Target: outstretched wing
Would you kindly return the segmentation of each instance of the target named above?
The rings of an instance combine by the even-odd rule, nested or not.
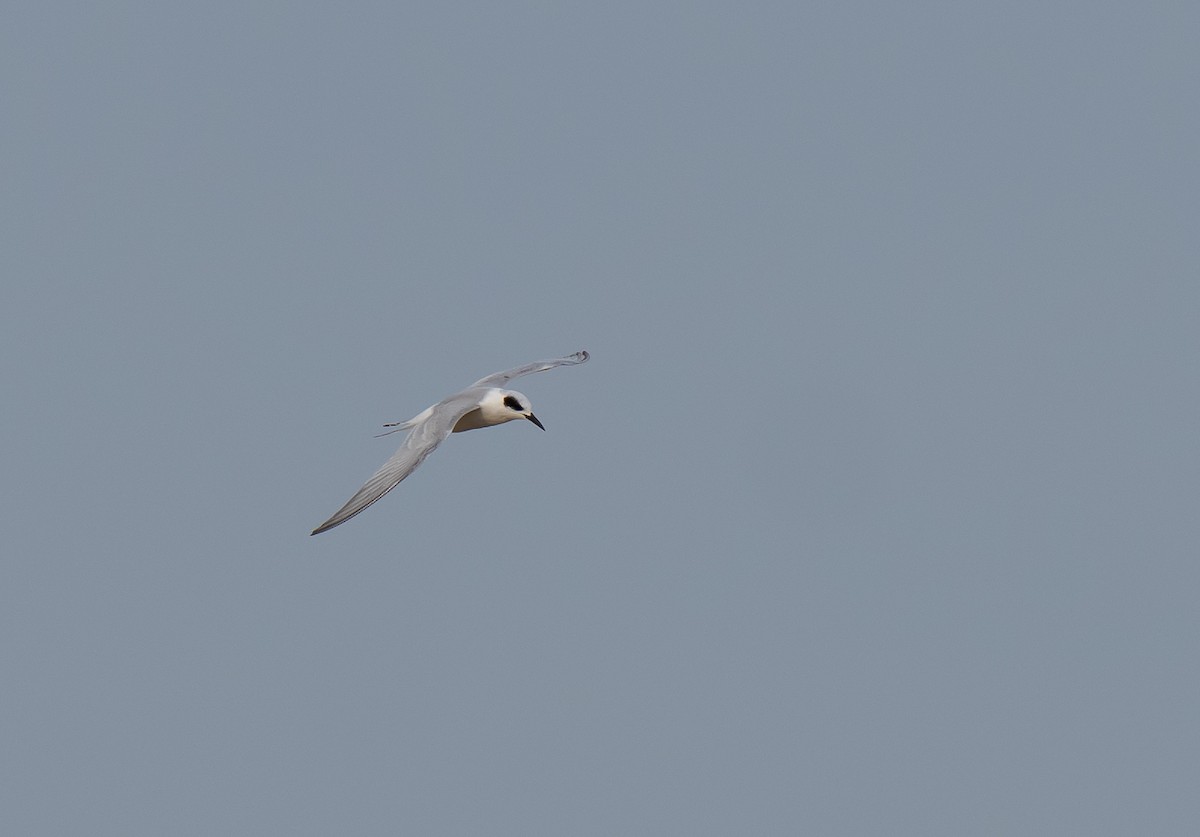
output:
[[[559,366],[580,364],[586,362],[590,356],[586,350],[582,350],[567,357],[530,363],[507,371],[492,374],[472,384],[472,388],[479,387],[503,387],[512,379],[529,374],[545,371]]]
[[[431,408],[430,415],[414,426],[392,457],[328,520],[312,531],[312,535],[326,531],[350,519],[378,500],[414,471],[433,450],[449,435],[460,418],[480,405],[478,394],[464,391],[446,399]]]

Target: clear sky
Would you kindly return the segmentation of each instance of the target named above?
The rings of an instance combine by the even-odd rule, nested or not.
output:
[[[1200,666],[1200,392],[1200,6],[1193,3],[250,3],[7,3],[0,33],[2,489],[0,833],[16,835],[1104,835],[1200,833]],[[584,348],[592,362],[519,381],[549,432],[522,422],[454,436],[399,488],[343,527],[308,537],[396,447],[371,435],[491,372]]]

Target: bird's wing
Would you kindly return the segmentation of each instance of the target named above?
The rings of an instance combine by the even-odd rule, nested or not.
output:
[[[378,500],[416,469],[423,461],[452,431],[456,423],[467,413],[479,406],[480,393],[464,390],[433,406],[428,417],[414,425],[396,452],[331,518],[312,531],[312,535],[326,531],[350,519]]]
[[[530,363],[507,371],[495,373],[479,380],[473,384],[471,388],[480,387],[502,387],[515,378],[529,374],[548,370],[559,366],[580,364],[586,362],[590,356],[586,350],[582,350],[567,357]]]

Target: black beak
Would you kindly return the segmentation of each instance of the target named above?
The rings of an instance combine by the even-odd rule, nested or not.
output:
[[[542,424],[531,412],[526,418],[533,423],[538,427],[544,431],[545,431],[545,427]]]

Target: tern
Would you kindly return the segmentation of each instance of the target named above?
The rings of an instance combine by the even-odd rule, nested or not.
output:
[[[380,436],[404,430],[410,431],[396,452],[334,515],[310,533],[316,535],[344,523],[377,501],[414,471],[437,446],[452,433],[493,426],[517,419],[526,419],[545,431],[544,426],[534,414],[529,400],[524,394],[503,388],[512,379],[562,366],[576,365],[586,362],[590,356],[586,350],[582,350],[566,357],[530,363],[510,370],[486,376],[463,390],[447,397],[407,421],[384,424],[391,429]]]

